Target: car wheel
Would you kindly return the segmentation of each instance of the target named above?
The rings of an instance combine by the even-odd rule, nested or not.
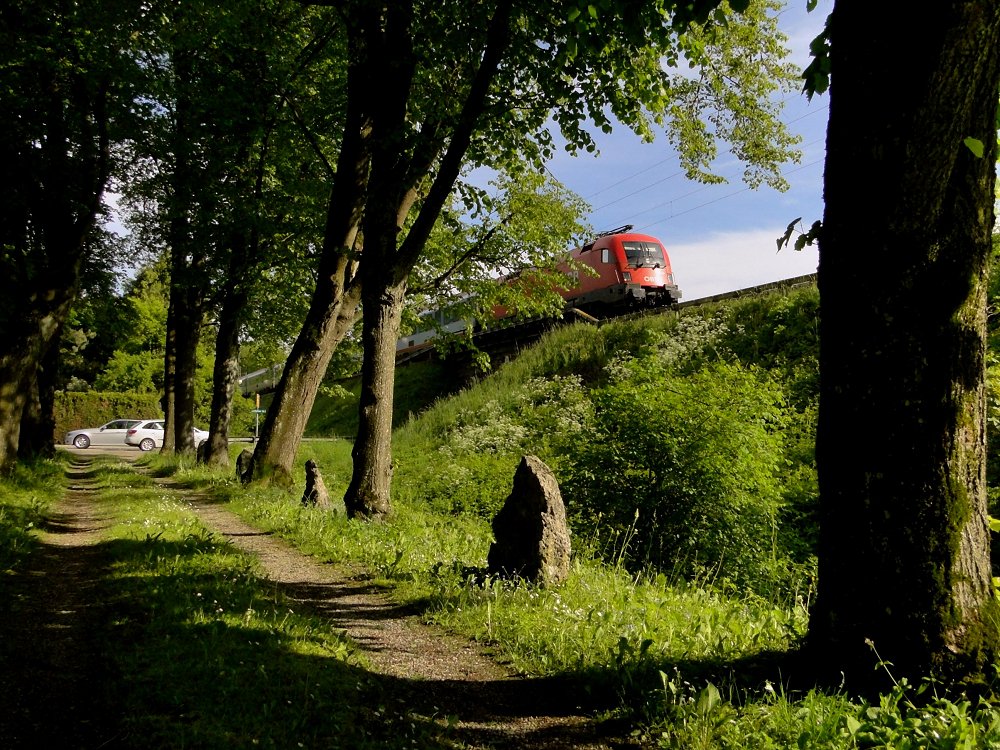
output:
[[[88,436],[84,435],[77,435],[73,441],[73,445],[77,448],[81,449],[85,449],[90,446],[91,442]]]
[[[144,451],[148,451],[152,450],[155,446],[155,441],[151,438],[146,438],[140,441],[139,446],[140,450]]]

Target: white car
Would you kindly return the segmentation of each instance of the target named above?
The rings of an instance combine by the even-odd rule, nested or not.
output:
[[[96,428],[84,428],[67,432],[64,441],[64,445],[72,445],[81,450],[92,446],[122,445],[126,442],[127,430],[141,423],[142,420],[134,419],[116,419]]]
[[[149,451],[153,449],[162,447],[164,435],[164,420],[146,420],[137,423],[128,429],[123,441],[128,445],[137,446],[143,451]],[[208,439],[209,432],[194,427],[193,434],[195,446],[199,446]]]

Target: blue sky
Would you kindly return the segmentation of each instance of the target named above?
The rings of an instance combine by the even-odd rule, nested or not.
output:
[[[765,186],[752,191],[741,180],[742,169],[738,163],[716,167],[729,183],[711,186],[686,180],[680,172],[678,161],[664,136],[647,145],[623,126],[598,138],[598,155],[558,155],[549,165],[549,173],[592,205],[589,222],[598,231],[632,223],[637,230],[658,237],[666,246],[685,301],[816,271],[816,248],[777,250],[775,240],[792,220],[802,216],[805,226],[822,217],[822,177],[828,102],[827,95],[814,97],[811,103],[803,93],[786,96],[782,118],[791,131],[802,136],[800,163],[785,165],[784,174],[791,186],[784,194]],[[806,0],[789,0],[779,19],[779,26],[789,39],[791,61],[801,68],[808,64],[808,43],[820,32],[833,0],[820,0],[812,14],[805,11]]]

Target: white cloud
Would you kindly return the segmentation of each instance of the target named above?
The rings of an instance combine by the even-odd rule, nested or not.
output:
[[[819,254],[814,246],[798,251],[788,247],[777,250],[776,239],[784,233],[785,226],[775,228],[713,233],[705,239],[696,242],[667,246],[675,278],[683,293],[683,301],[692,300],[816,272]]]

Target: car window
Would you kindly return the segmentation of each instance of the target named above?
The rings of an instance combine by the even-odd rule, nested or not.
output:
[[[104,429],[125,429],[127,423],[123,420],[118,420],[107,423]]]

